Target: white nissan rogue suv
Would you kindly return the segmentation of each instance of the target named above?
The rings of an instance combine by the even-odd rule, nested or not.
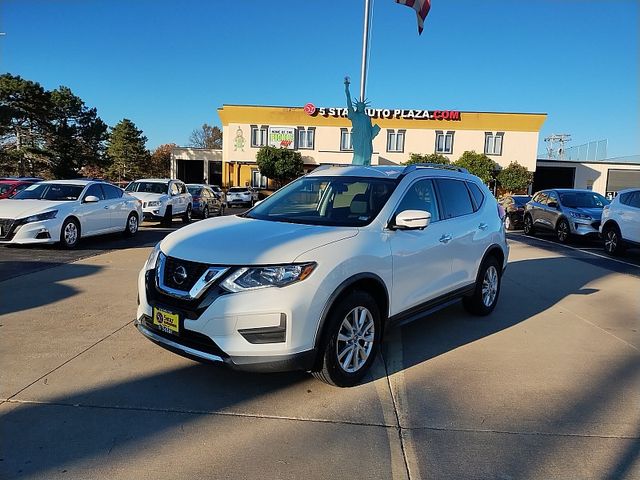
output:
[[[356,385],[371,365],[387,328],[416,319],[461,298],[469,312],[487,316],[497,304],[503,270],[506,266],[509,251],[498,203],[481,180],[462,169],[427,164],[402,167],[373,167],[365,166],[321,167],[286,186],[243,215],[210,218],[171,233],[154,248],[139,276],[139,303],[136,324],[140,332],[155,343],[178,354],[201,361],[218,362],[243,370],[278,371],[300,369],[312,372],[319,379],[337,386]]]

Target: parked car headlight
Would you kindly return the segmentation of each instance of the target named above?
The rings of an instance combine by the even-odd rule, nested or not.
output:
[[[151,251],[145,264],[145,271],[153,270],[156,266],[157,260],[161,252],[160,247],[160,243],[156,244],[152,251]]]
[[[162,202],[160,201],[149,201],[148,203],[147,201],[147,206],[150,207],[157,207],[161,206]]]
[[[55,218],[58,212],[57,210],[47,212],[30,216],[23,219],[19,221],[20,224],[24,224],[29,223],[41,221],[48,220]]]
[[[305,279],[310,275],[317,265],[316,263],[307,263],[303,264],[297,264],[274,266],[240,268],[222,282],[221,286],[231,292],[238,292],[269,287],[283,287]]]
[[[592,220],[592,217],[586,214],[584,214],[577,212],[569,212],[572,217],[575,218],[587,220]]]

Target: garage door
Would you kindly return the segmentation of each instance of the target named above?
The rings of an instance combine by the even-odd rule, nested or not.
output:
[[[622,169],[610,169],[608,173],[606,191],[608,197],[613,197],[619,191],[628,188],[636,188],[640,187],[640,170]]]

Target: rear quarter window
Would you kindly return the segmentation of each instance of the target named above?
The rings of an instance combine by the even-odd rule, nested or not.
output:
[[[473,182],[466,182],[472,195],[474,202],[474,212],[480,209],[484,201],[484,194],[478,185]]]
[[[474,213],[474,209],[470,194],[465,182],[461,180],[445,179],[437,179],[436,181],[438,188],[439,196],[443,210],[442,214],[442,218],[446,219],[453,218]]]

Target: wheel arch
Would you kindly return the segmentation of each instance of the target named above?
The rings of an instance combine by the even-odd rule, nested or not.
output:
[[[343,298],[350,293],[357,290],[364,291],[370,293],[378,305],[382,316],[383,334],[384,336],[384,327],[389,314],[389,295],[387,287],[381,277],[374,273],[370,272],[364,272],[352,276],[342,282],[333,292],[325,303],[322,312],[314,340],[314,349],[316,353],[314,364],[316,364],[321,357],[322,345],[328,325],[327,319],[331,313],[334,306]]]
[[[617,229],[619,233],[621,233],[620,226],[616,221],[617,220],[609,218],[602,226],[603,230],[603,233],[605,228],[613,227]]]
[[[486,250],[478,266],[477,279],[478,282],[478,276],[480,272],[481,266],[485,263],[486,259],[492,256],[496,257],[503,270],[504,269],[505,253],[500,245],[496,243],[489,246]]]

